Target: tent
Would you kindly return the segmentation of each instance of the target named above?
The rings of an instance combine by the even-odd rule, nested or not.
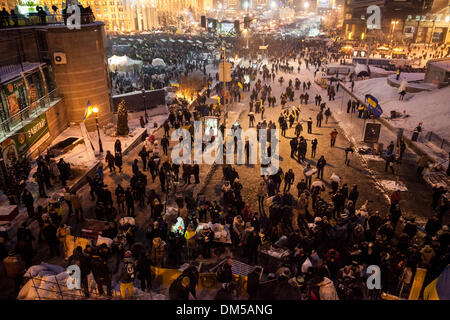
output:
[[[157,67],[165,67],[166,65],[166,64],[163,59],[157,58],[156,58],[152,60],[152,66]]]
[[[447,266],[438,278],[433,281],[424,289],[423,296],[424,300],[450,300],[450,265]]]
[[[123,56],[118,56],[114,55],[108,59],[108,63],[112,71],[119,71],[123,72],[141,68],[143,63],[142,61],[138,60],[134,60],[125,55]]]

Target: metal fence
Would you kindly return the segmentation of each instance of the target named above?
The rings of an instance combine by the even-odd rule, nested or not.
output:
[[[5,120],[0,123],[0,139],[7,137],[11,133],[24,126],[28,121],[33,119],[52,106],[54,102],[55,102],[61,98],[57,89],[55,89],[43,97],[37,100],[27,107],[21,110],[17,113]]]
[[[31,286],[38,300],[76,300],[87,299],[84,294],[82,289],[70,289],[67,287],[66,280],[62,281],[59,281],[56,276],[52,276],[53,280],[51,281],[42,279],[42,277],[27,277],[28,281],[31,281]],[[89,290],[90,299],[100,299],[104,298],[104,295],[100,295],[96,285],[93,290]],[[118,293],[114,291],[111,293],[113,294],[112,298],[119,298]],[[91,283],[87,286],[90,287]]]
[[[68,14],[47,14],[41,21],[41,17],[36,13],[29,13],[28,17],[24,16],[17,16],[14,18],[9,15],[6,26],[1,26],[2,29],[13,28],[28,26],[51,25],[55,25],[66,24]],[[89,13],[81,13],[81,24],[89,24],[95,22],[95,18],[93,14]]]

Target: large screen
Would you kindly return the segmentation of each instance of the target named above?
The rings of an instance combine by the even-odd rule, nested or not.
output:
[[[236,32],[234,23],[232,22],[222,22],[219,24],[218,33],[221,34],[222,36],[231,37],[229,36],[233,37],[236,36]]]

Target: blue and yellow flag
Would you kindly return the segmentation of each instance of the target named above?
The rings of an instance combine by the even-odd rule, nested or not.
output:
[[[178,83],[174,81],[170,81],[170,85],[174,87],[179,87],[179,84]]]
[[[84,115],[83,120],[84,122],[93,112],[90,101],[88,99],[87,108]]]
[[[450,289],[449,291],[450,283],[450,265],[448,265],[444,270],[440,276],[433,281],[424,289],[423,296],[423,300],[450,300]]]
[[[241,82],[238,82],[238,86],[242,89],[243,89],[243,86]]]

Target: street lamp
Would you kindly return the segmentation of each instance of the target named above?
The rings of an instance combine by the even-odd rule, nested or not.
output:
[[[145,119],[145,123],[148,124],[148,118],[146,104],[146,91],[143,87],[142,92],[144,104],[145,113],[144,114]]]
[[[249,47],[249,36],[248,29],[243,29],[243,31],[246,36],[246,49],[250,48]]]
[[[101,140],[100,132],[99,128],[98,115],[99,110],[98,107],[93,107],[92,110],[95,113],[96,117],[96,124],[98,133],[99,143],[99,149],[100,153],[103,153],[102,141]]]

